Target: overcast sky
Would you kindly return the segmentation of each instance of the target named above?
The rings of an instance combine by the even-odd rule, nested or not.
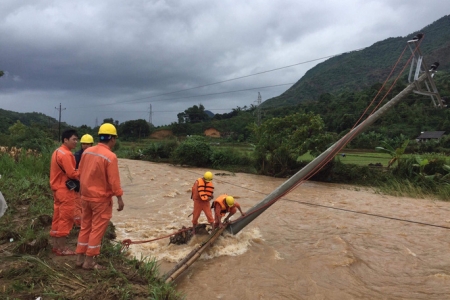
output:
[[[6,72],[0,79],[0,108],[20,112],[41,112],[58,120],[60,102],[62,106],[62,120],[74,126],[102,124],[103,119],[111,117],[120,121],[150,118],[150,104],[152,109],[151,122],[157,126],[177,121],[177,114],[196,104],[201,104],[214,113],[230,112],[232,108],[256,105],[259,91],[263,101],[281,94],[302,77],[307,70],[322,62],[319,58],[367,47],[378,41],[391,37],[406,36],[450,13],[450,2],[446,0],[330,0],[315,1],[291,0],[244,1],[240,0],[221,1],[207,0],[152,1],[138,0],[123,1],[89,0],[64,1],[54,0],[0,0],[0,69]]]

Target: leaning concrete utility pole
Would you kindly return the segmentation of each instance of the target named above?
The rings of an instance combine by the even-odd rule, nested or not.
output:
[[[167,283],[174,281],[178,276],[198,259],[204,251],[211,247],[214,242],[222,233],[226,229],[226,224],[225,227],[215,229],[208,238],[203,243],[199,245],[195,248],[182,260],[176,265],[168,272],[164,276],[164,281]]]
[[[408,94],[413,91],[424,91],[419,87],[425,82],[426,87],[432,79],[437,67],[435,62],[430,69],[426,67],[421,54],[412,60],[412,64],[416,64],[416,70],[414,80],[402,91],[351,131],[290,178],[281,185],[257,204],[248,210],[245,217],[242,217],[231,223],[226,229],[231,233],[236,234],[255,219],[280,198],[288,193],[303,181],[308,179],[311,174],[315,174],[318,170],[338,153],[342,147],[351,141],[355,137],[365,130],[389,110],[398,103]],[[434,82],[432,83],[433,91],[427,90],[427,95],[439,99],[438,103],[441,103],[439,94],[435,88]],[[407,42],[409,46],[411,42],[418,49],[420,37]],[[416,53],[413,50],[413,55]]]

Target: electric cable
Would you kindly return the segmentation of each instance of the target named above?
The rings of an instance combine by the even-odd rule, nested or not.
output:
[[[336,210],[347,212],[364,215],[375,217],[404,222],[421,225],[433,227],[446,229],[450,229],[450,227],[423,222],[405,219],[377,214],[357,211],[349,209],[341,208],[320,204],[303,201],[298,200],[294,200],[286,198],[279,199],[281,200],[298,203],[304,205],[311,206]],[[268,194],[249,188],[234,184],[220,179],[223,183],[253,192],[267,196]],[[190,171],[185,171],[191,173],[192,173],[198,176],[202,176],[203,175]]]
[[[252,88],[237,90],[221,92],[205,94],[197,95],[186,96],[174,98],[166,99],[153,100],[152,103],[154,102],[163,101],[168,101],[182,99],[201,97],[209,96],[226,94],[230,93],[234,93],[246,91],[257,90],[268,88],[277,87],[287,85],[291,85],[295,83],[281,83],[281,84],[266,86]],[[126,102],[115,102],[117,103],[105,104],[92,105],[88,107],[90,108],[82,107],[71,107],[73,108],[77,108],[81,110],[91,110],[92,107],[109,106],[116,104],[121,104]],[[136,102],[139,103],[143,103],[141,102]]]
[[[360,48],[331,55],[326,56],[305,61],[285,66],[255,73],[224,80],[211,83],[197,86],[190,88],[182,89],[170,92],[158,94],[156,95],[138,98],[130,100],[121,101],[109,104],[103,104],[105,105],[109,105],[133,102],[141,100],[154,98],[167,95],[174,94],[180,92],[188,91],[201,88],[219,84],[232,81],[250,77],[259,75],[288,68],[312,62],[330,58],[344,54],[365,49],[365,48]],[[165,101],[164,99],[160,101]],[[154,102],[155,100],[151,101]]]

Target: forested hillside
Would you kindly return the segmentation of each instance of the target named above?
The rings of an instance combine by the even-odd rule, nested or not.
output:
[[[9,128],[13,125],[18,121],[27,126],[38,126],[48,128],[52,128],[58,130],[58,122],[57,120],[42,113],[35,112],[29,113],[20,113],[12,111],[6,110],[0,108],[0,132],[7,133]],[[63,123],[63,126],[67,126],[67,124]]]
[[[306,100],[318,100],[321,94],[327,93],[334,94],[343,91],[360,91],[386,79],[395,63],[405,47],[407,41],[420,32],[425,34],[420,46],[426,62],[430,64],[436,61],[440,62],[439,71],[450,71],[450,14],[421,29],[404,37],[392,37],[374,44],[362,50],[343,54],[329,59],[311,69],[294,85],[280,96],[269,99],[263,103],[263,107],[276,107],[294,105]],[[404,65],[411,52],[407,50],[400,65]]]

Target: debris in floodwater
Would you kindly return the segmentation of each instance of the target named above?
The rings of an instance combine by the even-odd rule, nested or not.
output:
[[[169,244],[174,244],[178,245],[187,244],[193,236],[192,228],[181,232],[177,234],[170,237],[170,241]],[[195,229],[196,230],[196,234],[202,234],[200,235],[208,234],[210,234],[209,233],[206,227],[208,225],[204,224],[198,224]],[[184,225],[180,230],[187,229]]]

